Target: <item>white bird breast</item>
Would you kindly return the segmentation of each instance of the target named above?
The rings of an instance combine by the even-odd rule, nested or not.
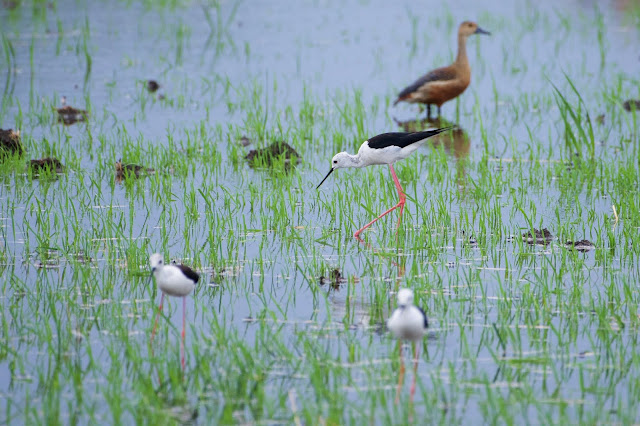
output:
[[[157,284],[159,289],[170,296],[181,297],[188,295],[194,288],[194,282],[187,277],[177,267],[170,265],[165,265],[154,273],[156,278]]]
[[[403,309],[397,308],[387,322],[388,329],[399,339],[418,340],[423,337],[426,332],[426,328],[424,326],[424,318],[419,309],[412,305],[410,305]]]

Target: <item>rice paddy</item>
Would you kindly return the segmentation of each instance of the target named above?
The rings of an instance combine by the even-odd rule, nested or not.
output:
[[[636,2],[573,3],[515,1],[478,4],[364,1],[354,2],[130,1],[80,2],[2,2],[0,64],[0,129],[16,131],[23,148],[0,151],[0,422],[8,424],[168,423],[238,424],[569,423],[640,423],[639,283],[640,279],[640,207],[638,129],[640,9]],[[438,136],[394,167],[408,198],[399,232],[393,212],[354,240],[353,232],[398,200],[386,166],[337,171],[317,190],[335,152],[356,150],[365,139],[380,133],[457,124],[455,132]],[[427,123],[417,105],[390,106],[401,88],[426,71],[453,61],[458,23],[471,18],[493,34],[467,44],[473,79],[466,93],[442,107],[442,120]],[[384,327],[400,287],[410,287],[429,318],[429,332],[420,345],[415,399],[409,397],[410,367],[398,403],[394,402],[400,367],[397,342]],[[187,300],[186,367],[180,365],[181,300],[166,301],[155,341],[148,343],[161,294],[149,277],[149,254],[156,252],[198,270],[201,280]],[[284,142],[294,151],[268,157],[248,153]],[[404,350],[404,363],[410,365],[412,351]]]

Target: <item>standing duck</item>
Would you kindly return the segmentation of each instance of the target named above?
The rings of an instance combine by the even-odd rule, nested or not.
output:
[[[468,36],[475,34],[483,34],[490,35],[490,33],[481,28],[474,22],[465,21],[460,24],[458,31],[458,52],[455,62],[448,66],[435,69],[420,78],[402,91],[394,102],[394,106],[401,101],[412,103],[424,103],[427,107],[427,118],[431,118],[431,104],[437,105],[439,117],[442,104],[462,94],[470,83],[471,71],[466,51],[466,41]]]

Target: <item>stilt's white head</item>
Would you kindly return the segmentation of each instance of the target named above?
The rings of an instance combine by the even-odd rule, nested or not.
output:
[[[346,152],[341,152],[337,154],[332,158],[332,168],[325,177],[316,188],[317,190],[333,171],[339,168],[347,168],[355,166],[354,157],[350,154]]]
[[[408,306],[412,305],[413,301],[414,295],[412,290],[405,288],[401,288],[403,289],[400,289],[397,296],[398,298],[398,304],[400,308],[404,308]]]
[[[352,157],[349,153],[345,152],[341,152],[337,154],[332,158],[332,169],[344,168],[353,167],[354,163]]]
[[[155,253],[150,256],[149,260],[151,268],[152,273],[160,266],[164,265],[163,257],[160,253]]]

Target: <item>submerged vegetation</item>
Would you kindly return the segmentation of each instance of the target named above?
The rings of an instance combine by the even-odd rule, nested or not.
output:
[[[624,101],[638,98],[637,51],[640,25],[618,10],[584,9],[579,15],[555,3],[487,9],[487,4],[464,7],[472,17],[433,7],[418,11],[387,2],[336,4],[217,2],[111,2],[79,6],[58,0],[48,5],[1,4],[3,92],[0,127],[19,137],[20,149],[0,150],[0,326],[0,403],[5,423],[178,423],[397,424],[427,418],[434,423],[639,423],[640,198],[638,153],[638,109]],[[432,125],[415,106],[390,106],[401,85],[430,68],[451,60],[457,47],[450,44],[459,22],[473,17],[494,35],[469,47],[474,76],[467,92],[444,108],[442,122],[459,126],[394,166],[408,198],[399,232],[394,212],[363,233],[363,242],[351,238],[358,226],[396,202],[397,193],[384,167],[342,171],[315,191],[335,152],[356,150],[366,138],[386,131],[419,130]],[[429,318],[430,332],[420,344],[415,401],[409,399],[410,370],[398,403],[394,403],[400,367],[396,342],[384,328],[400,287],[410,287]],[[159,290],[149,282],[149,254],[156,252],[194,268],[201,276],[195,291],[188,297],[185,371],[180,363],[181,302],[167,302],[153,344],[149,344]],[[246,161],[247,153],[286,140],[287,151]],[[65,101],[78,106],[70,123],[58,114]],[[389,22],[384,37],[369,22]],[[157,93],[148,86],[151,77],[162,83]],[[57,160],[41,167],[31,160]]]

